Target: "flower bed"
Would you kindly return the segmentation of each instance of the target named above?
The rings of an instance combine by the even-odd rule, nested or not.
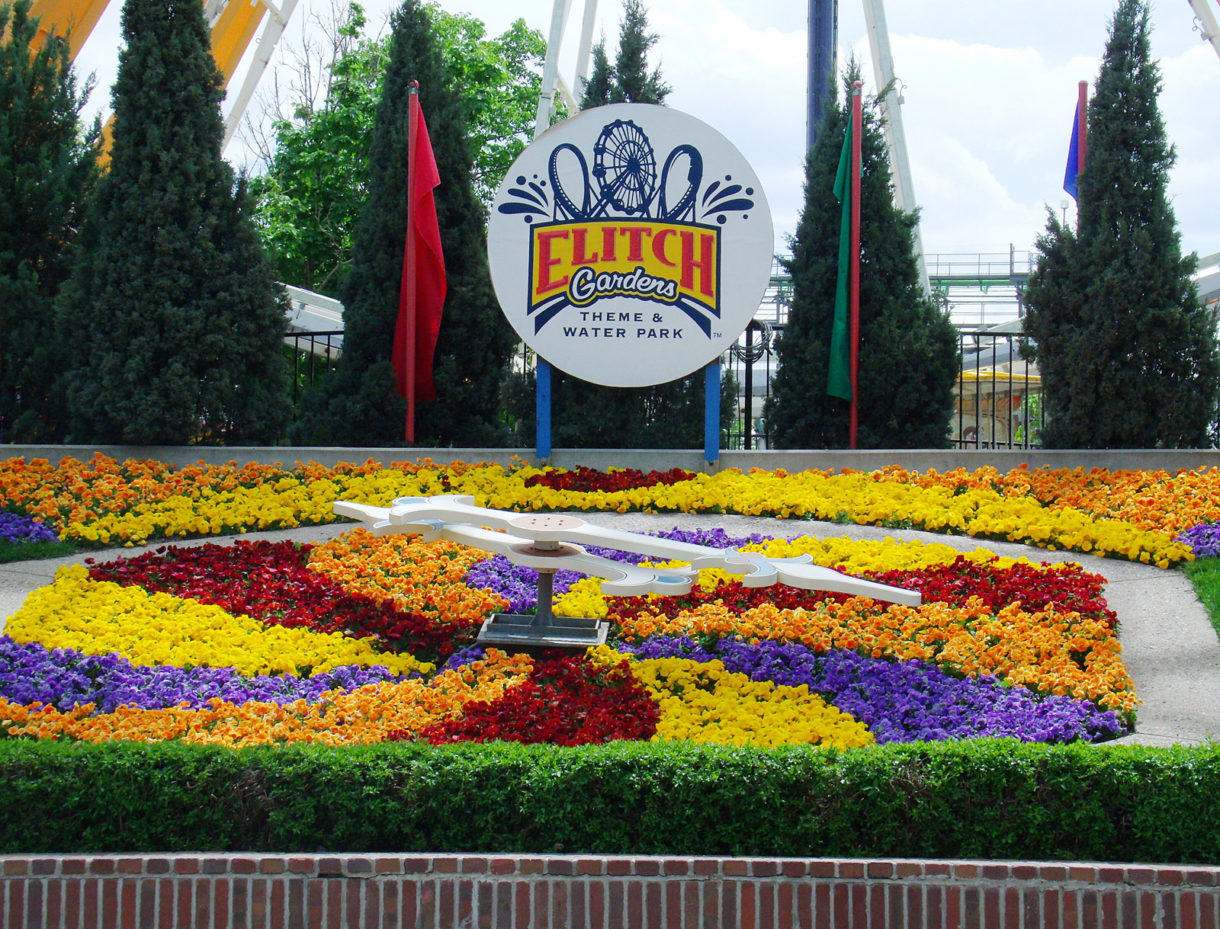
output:
[[[371,461],[328,468],[316,464],[172,467],[147,460],[118,461],[97,454],[87,462],[11,459],[0,463],[0,509],[39,519],[54,527],[59,538],[98,544],[135,544],[157,539],[329,523],[337,498],[386,506],[396,497],[456,493],[472,495],[478,505],[504,509],[723,513],[830,520],[946,531],[1140,561],[1165,567],[1192,556],[1191,547],[1174,536],[1198,524],[1220,522],[1220,471],[1121,471],[1018,468],[1003,474],[991,468],[920,473],[894,467],[868,472],[726,470],[712,475],[687,472],[571,471],[479,464],[396,463],[385,468]]]
[[[473,645],[481,621],[494,612],[526,613],[534,608],[536,573],[461,546],[351,531],[321,546],[258,542],[167,549],[65,570],[10,620],[0,644],[0,727],[7,736],[82,739],[177,739],[233,745],[295,741],[350,743],[407,740],[438,743],[496,738],[573,745],[620,739],[670,739],[764,745],[799,743],[838,746],[998,735],[1045,742],[1104,741],[1131,727],[1138,701],[1121,658],[1115,619],[1101,595],[1104,579],[1074,566],[1053,567],[934,545],[804,537],[733,539],[718,529],[670,535],[704,545],[753,547],[775,558],[807,553],[819,564],[923,593],[924,605],[914,609],[829,593],[777,587],[747,588],[724,572],[705,571],[689,596],[606,599],[597,581],[563,571],[556,576],[557,613],[609,619],[612,643],[583,656],[515,657]],[[331,522],[337,498],[387,506],[395,497],[467,493],[480,505],[506,509],[721,512],[918,527],[1127,558],[1161,566],[1217,552],[1220,473],[1033,470],[822,472],[567,471],[479,464],[245,465],[174,467],[147,461],[117,462],[99,455],[87,462],[7,461],[0,468],[0,527],[11,542],[47,537],[101,545]]]
[[[596,581],[561,572],[556,579],[557,613],[609,618],[612,643],[583,655],[529,657],[482,649],[473,642],[480,624],[491,612],[531,610],[532,571],[460,546],[402,536],[383,538],[356,529],[317,546],[242,540],[231,546],[165,547],[138,557],[65,568],[10,619],[0,643],[0,731],[9,738],[178,740],[234,746],[301,741],[343,744],[404,740],[440,743],[494,739],[577,745],[624,739],[682,740],[772,746],[794,742],[845,748],[883,742],[1001,736],[1041,742],[1101,741],[1127,731],[1138,702],[1121,659],[1114,616],[1101,596],[1102,578],[1072,566],[1054,567],[998,558],[981,548],[964,557],[948,546],[811,539],[732,539],[721,530],[667,535],[702,544],[754,547],[776,558],[808,552],[816,562],[889,583],[921,589],[926,604],[914,609],[832,594],[783,588],[747,589],[724,572],[706,571],[687,597],[605,598]]]

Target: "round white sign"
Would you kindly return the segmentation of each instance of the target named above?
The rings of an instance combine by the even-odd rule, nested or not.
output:
[[[589,382],[618,387],[644,386],[673,380],[705,366],[730,346],[753,318],[767,285],[772,264],[773,230],[768,204],[757,177],[738,150],[714,129],[686,114],[664,107],[640,104],[616,104],[587,110],[551,128],[522,152],[501,185],[490,209],[488,249],[492,280],[503,311],[524,342],[555,367]]]

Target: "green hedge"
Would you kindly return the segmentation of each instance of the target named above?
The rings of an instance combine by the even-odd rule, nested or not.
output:
[[[354,747],[282,746],[238,750],[174,743],[74,743],[4,740],[0,742],[0,853],[204,851],[343,852],[499,852],[849,857],[922,857],[1220,863],[1220,747],[1046,746],[1003,740],[882,746],[842,752],[799,747],[772,750],[684,744],[623,743],[576,749],[498,743],[437,748],[406,743]]]

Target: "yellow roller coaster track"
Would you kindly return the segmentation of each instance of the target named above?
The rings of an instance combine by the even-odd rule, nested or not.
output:
[[[224,140],[226,145],[236,129],[297,1],[283,0],[278,6],[266,0],[206,0],[205,13],[210,23],[212,51],[226,88],[233,77],[262,24],[266,20],[252,63],[227,119]],[[68,36],[70,59],[74,60],[104,13],[109,0],[32,0],[31,15],[39,21],[35,47],[41,47],[52,32]],[[104,148],[109,149],[109,123]]]

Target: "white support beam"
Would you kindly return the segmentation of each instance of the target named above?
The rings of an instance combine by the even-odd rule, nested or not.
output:
[[[551,28],[549,34],[538,107],[536,117],[534,137],[538,137],[549,128],[555,109],[554,103],[558,74],[558,60],[571,0],[554,0]]]
[[[572,92],[578,107],[583,94],[589,71],[592,42],[592,36],[594,28],[597,8],[597,0],[585,0],[580,44],[578,50],[575,76],[572,87]]]
[[[901,99],[894,81],[895,75],[883,5],[883,0],[863,0],[866,21],[878,90],[889,89],[881,98],[886,126],[886,135],[891,165],[894,171],[895,201],[898,208],[906,212],[915,212],[917,208],[912,182],[900,107]],[[914,230],[914,242],[921,286],[925,294],[931,295],[919,224],[917,220]]]
[[[284,0],[278,8],[270,2],[264,2],[270,16],[259,40],[253,60],[226,120],[222,151],[227,147],[237,130],[253,95],[267,67],[298,0]]]
[[[588,72],[593,30],[595,24],[597,0],[585,0],[575,74],[572,83],[565,82],[559,72],[559,57],[572,0],[554,0],[552,19],[548,41],[534,135],[535,139],[549,128],[555,112],[555,97],[558,92],[571,114],[575,112],[583,95]]]
[[[1204,39],[1210,43],[1220,57],[1220,24],[1215,13],[1211,9],[1206,0],[1188,0],[1198,22],[1200,31]]]

